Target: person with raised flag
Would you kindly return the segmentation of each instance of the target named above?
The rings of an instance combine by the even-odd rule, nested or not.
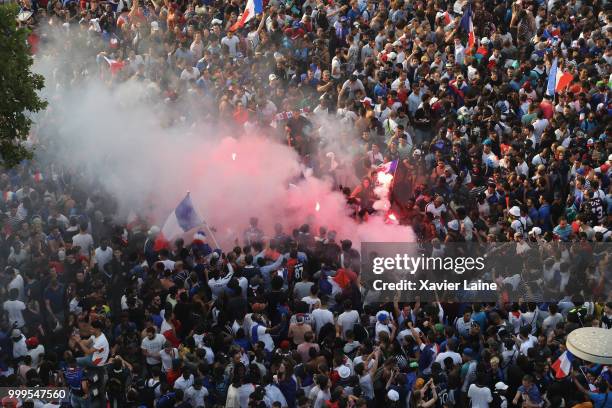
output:
[[[230,33],[244,27],[244,25],[258,14],[261,14],[263,11],[263,0],[247,0],[247,2],[244,10],[237,21],[229,29]]]
[[[154,250],[158,251],[169,246],[169,241],[189,231],[202,225],[204,221],[197,212],[192,202],[190,193],[188,192],[187,194],[174,210],[170,213],[163,226],[155,238]]]
[[[469,1],[467,6],[460,21],[460,25],[462,30],[467,34],[467,41],[466,54],[470,54],[472,51],[475,44],[475,38],[473,22],[473,14],[471,4]]]
[[[559,357],[551,366],[551,368],[555,374],[555,378],[560,379],[564,378],[571,374],[572,370],[572,363],[575,358],[573,354],[570,351],[566,350]]]

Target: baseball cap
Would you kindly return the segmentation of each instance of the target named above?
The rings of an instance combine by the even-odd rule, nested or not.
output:
[[[39,341],[37,337],[34,336],[29,338],[26,341],[26,345],[30,347],[35,348],[39,345]]]
[[[457,231],[459,230],[459,222],[456,220],[452,220],[447,223],[448,228],[452,230]]]
[[[504,383],[500,381],[495,384],[495,389],[498,390],[506,390],[510,387]]]
[[[540,227],[534,227],[529,231],[529,235],[538,236],[542,234],[542,231]]]
[[[350,375],[350,368],[345,365],[343,365],[337,368],[338,375],[339,373],[340,378],[345,379],[349,377]]]
[[[387,396],[389,400],[394,402],[399,401],[399,393],[395,390],[392,389],[388,391]]]
[[[388,314],[383,312],[378,315],[378,320],[379,322],[383,322],[388,319]]]
[[[520,208],[518,206],[514,206],[509,210],[509,214],[516,217],[520,217],[521,213],[520,212]]]

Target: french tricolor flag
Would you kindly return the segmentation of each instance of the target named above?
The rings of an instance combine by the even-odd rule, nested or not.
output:
[[[156,236],[154,248],[157,251],[168,247],[169,240],[177,237],[188,231],[193,229],[203,224],[203,220],[199,215],[194,207],[189,192],[185,197],[178,205],[175,210],[171,212],[163,226],[161,232]]]
[[[15,200],[15,196],[16,196],[15,192],[10,191],[7,191],[3,192],[3,198],[5,202],[9,202]]]
[[[238,29],[243,27],[248,21],[255,17],[256,14],[261,14],[263,11],[263,0],[247,0],[246,6],[244,11],[241,15],[237,22],[230,27],[229,31],[234,31]]]
[[[380,171],[384,172],[388,174],[394,174],[397,168],[398,164],[398,159],[381,164],[378,168],[378,171]]]
[[[555,376],[558,380],[567,377],[571,373],[572,367],[572,363],[575,358],[575,356],[568,351],[565,351],[551,366],[555,373]]]
[[[468,5],[460,22],[461,27],[468,35],[468,40],[467,53],[469,54],[474,46],[475,42],[475,38],[472,13],[471,4],[468,3]]]
[[[115,75],[117,73],[124,67],[125,63],[124,61],[119,61],[112,59],[110,59],[105,56],[104,58],[105,60],[109,65],[111,72],[112,75]]]
[[[554,94],[562,91],[570,85],[573,79],[573,75],[568,72],[562,72],[558,68],[558,61],[556,57],[553,62],[549,73],[547,85],[547,89],[546,93],[550,96],[554,96]]]

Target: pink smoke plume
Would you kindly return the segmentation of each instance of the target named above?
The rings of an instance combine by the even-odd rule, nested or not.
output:
[[[233,243],[236,238],[242,239],[242,232],[248,225],[249,217],[257,217],[261,228],[268,234],[272,233],[275,223],[281,223],[287,232],[307,222],[313,227],[314,234],[321,225],[338,232],[338,238],[350,239],[356,244],[366,241],[393,242],[415,241],[412,231],[409,227],[388,224],[383,215],[370,217],[368,221],[360,224],[351,218],[342,193],[333,190],[331,182],[313,177],[301,177],[301,170],[296,153],[290,148],[260,137],[251,135],[238,138],[224,138],[217,145],[209,146],[203,151],[193,150],[184,162],[191,163],[192,185],[190,189],[198,210],[210,226],[214,227],[217,240],[224,247]],[[177,194],[176,201],[181,198]]]

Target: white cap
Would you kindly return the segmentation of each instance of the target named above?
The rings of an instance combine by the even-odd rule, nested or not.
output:
[[[21,337],[22,333],[20,329],[14,328],[11,333],[11,338],[16,338]]]
[[[415,149],[413,153],[413,156],[418,156],[422,155],[422,151],[419,149]]]
[[[222,25],[222,21],[218,19],[217,20],[216,18],[211,21],[211,25]]]
[[[269,77],[269,81],[273,81],[279,78],[274,74],[270,74]]]
[[[452,220],[447,223],[448,228],[452,230],[457,231],[459,230],[459,222],[456,220]]]
[[[395,390],[392,389],[388,391],[387,396],[390,401],[395,401],[393,402],[399,401],[399,393]]]
[[[481,42],[481,44],[487,45],[491,42],[490,41],[487,37],[483,37],[480,42]]]
[[[542,234],[542,231],[540,227],[534,227],[529,231],[529,235],[531,235],[538,236]]]
[[[510,387],[504,383],[500,381],[495,384],[495,389],[498,390],[506,390]]]
[[[154,225],[154,226],[151,227],[148,232],[148,235],[152,237],[152,236],[156,236],[160,232],[160,228],[159,227]]]
[[[339,373],[340,378],[345,379],[349,377],[351,372],[350,368],[345,365],[343,365],[337,368],[338,375]]]
[[[393,52],[389,52],[391,53],[387,54],[387,59],[390,60],[395,60],[397,56],[397,53]]]
[[[514,206],[509,210],[509,214],[516,217],[520,217],[521,214],[520,209],[518,206]]]

